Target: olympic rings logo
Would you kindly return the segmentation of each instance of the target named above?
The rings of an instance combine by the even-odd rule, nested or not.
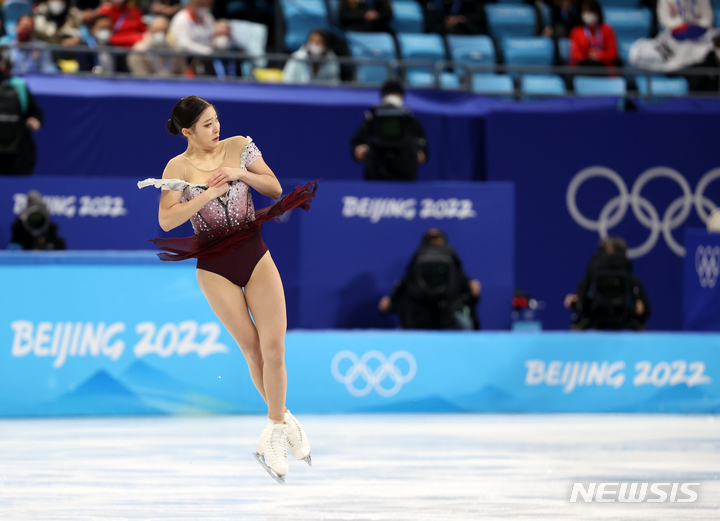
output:
[[[351,351],[345,350],[336,354],[331,363],[331,370],[334,377],[337,381],[344,384],[351,395],[358,397],[366,396],[374,389],[380,396],[389,397],[398,393],[403,384],[407,383],[413,379],[417,370],[417,364],[415,359],[408,351],[396,351],[388,358],[378,351],[372,350],[359,357]],[[403,375],[394,363],[403,358],[409,366],[407,373]],[[347,358],[353,364],[343,375],[339,369],[340,363]],[[382,383],[388,376],[394,385],[389,388],[383,387]],[[374,371],[367,364],[372,360],[378,361],[379,365]],[[356,387],[354,382],[360,378],[365,382],[364,386]]]
[[[720,246],[698,246],[695,256],[695,262],[696,270],[698,274],[701,287],[706,288],[714,288],[720,274]]]
[[[640,257],[651,251],[657,243],[661,232],[668,247],[679,256],[685,256],[685,248],[676,241],[671,232],[683,224],[694,207],[702,222],[706,223],[710,213],[717,205],[703,194],[709,184],[720,177],[720,168],[712,169],[702,177],[693,193],[686,179],[677,171],[668,167],[653,167],[642,173],[635,182],[630,192],[621,176],[611,169],[600,166],[593,166],[582,170],[575,175],[568,186],[566,194],[566,202],[569,213],[577,224],[588,230],[597,231],[601,238],[607,237],[609,230],[621,222],[630,207],[637,221],[651,231],[648,239],[637,247],[629,248],[627,253],[630,258]],[[616,185],[619,194],[608,201],[602,209],[597,220],[592,220],[583,215],[577,207],[577,193],[581,185],[587,180],[594,177],[606,178]],[[677,182],[682,191],[682,195],[673,201],[666,209],[661,220],[658,212],[651,202],[641,195],[642,190],[648,182],[658,178],[667,178]]]

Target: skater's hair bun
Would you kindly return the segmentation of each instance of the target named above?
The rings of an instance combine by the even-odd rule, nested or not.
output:
[[[179,100],[175,105],[172,112],[171,118],[167,120],[166,128],[169,133],[173,135],[179,135],[183,128],[192,128],[195,124],[200,116],[211,104],[206,100],[198,96],[186,96]]]

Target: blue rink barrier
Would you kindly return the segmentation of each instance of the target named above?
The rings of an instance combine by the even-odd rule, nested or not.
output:
[[[31,257],[18,252],[13,265],[10,255],[0,269],[4,290],[0,295],[0,416],[228,413],[264,413],[264,405],[253,385],[239,349],[214,316],[197,286],[192,265],[159,264],[151,253],[125,253],[112,266],[101,263],[65,265],[23,263]],[[398,412],[660,412],[711,413],[720,411],[720,335],[696,333],[475,333],[379,331],[316,331],[291,331],[286,338],[290,409],[305,413]]]

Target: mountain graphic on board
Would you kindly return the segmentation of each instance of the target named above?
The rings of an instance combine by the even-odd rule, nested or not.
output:
[[[54,401],[39,406],[36,413],[46,415],[99,415],[120,414],[133,415],[156,414],[163,414],[162,410],[148,405],[138,396],[104,370],[99,370],[72,391],[67,392]]]
[[[245,413],[253,411],[246,410],[241,405],[216,398],[202,392],[164,372],[140,360],[135,360],[119,377],[120,381],[130,389],[146,403],[168,413],[177,414],[222,413]]]
[[[622,408],[621,412],[649,412],[672,413],[715,413],[720,412],[720,399],[708,394],[701,386],[691,387],[682,384],[677,386],[663,388],[644,401]]]
[[[492,385],[488,385],[475,392],[458,396],[452,401],[465,410],[473,412],[516,412],[524,409],[518,402],[515,397],[507,392]]]

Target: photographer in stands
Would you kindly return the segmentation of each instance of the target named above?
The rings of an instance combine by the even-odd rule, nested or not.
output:
[[[66,248],[65,240],[57,234],[58,225],[51,221],[50,214],[41,196],[37,191],[31,190],[27,195],[26,209],[16,218],[11,227],[12,234],[9,249],[38,250],[62,250]]]
[[[399,81],[387,81],[381,89],[382,103],[366,112],[365,120],[356,132],[352,140],[352,150],[355,160],[365,163],[365,179],[370,180],[409,181],[416,179],[418,167],[427,160],[427,143],[424,130],[420,122],[404,105],[404,91]]]
[[[481,284],[476,280],[470,280],[462,268],[461,262],[453,248],[449,246],[446,235],[435,227],[425,233],[419,248],[411,260],[402,279],[396,284],[390,296],[384,296],[379,303],[379,310],[384,313],[395,312],[399,314],[402,329],[467,330],[480,329],[480,323],[475,309],[480,300]]]
[[[36,163],[36,146],[31,133],[41,128],[43,119],[43,113],[30,92],[25,81],[21,78],[11,78],[11,63],[7,49],[0,49],[0,174],[15,175],[28,175],[32,173]]]
[[[638,278],[633,275],[631,262],[626,255],[627,246],[624,240],[618,237],[608,237],[599,242],[598,249],[590,261],[585,275],[578,285],[576,294],[567,295],[564,302],[565,307],[575,312],[571,329],[636,330],[646,329],[644,325],[651,312],[648,296]]]

